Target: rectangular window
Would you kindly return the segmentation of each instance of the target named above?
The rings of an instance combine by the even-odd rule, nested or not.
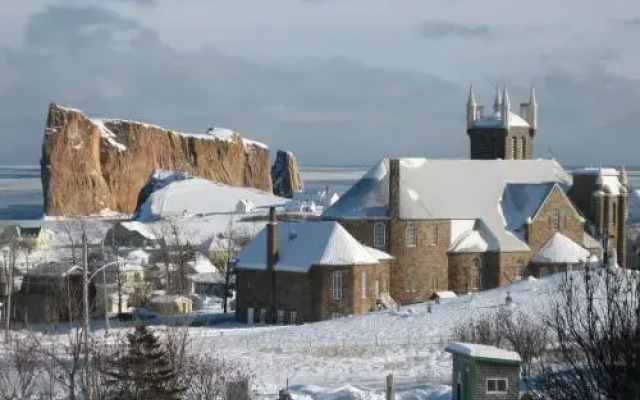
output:
[[[487,380],[487,386],[486,394],[507,394],[508,380],[505,378],[491,378]]]
[[[438,277],[433,277],[432,280],[432,290],[436,291],[438,288],[439,281]]]
[[[428,228],[428,241],[429,245],[436,245],[438,240],[438,227],[437,225],[433,225]]]
[[[551,214],[550,217],[550,228],[554,230],[560,230],[561,228],[561,223],[562,215],[559,209],[554,209]]]
[[[369,286],[369,280],[368,273],[365,269],[362,273],[362,298],[367,298]]]
[[[283,310],[278,310],[277,313],[277,324],[281,325],[284,324],[284,315],[285,315]]]
[[[374,247],[379,248],[384,248],[385,246],[385,241],[386,237],[385,230],[385,225],[383,224],[375,224],[374,227]]]
[[[378,279],[376,279],[375,284],[375,288],[376,298],[379,298],[380,296],[380,280]]]
[[[517,260],[516,265],[516,274],[515,279],[518,280],[522,279],[524,273],[525,267],[525,262],[522,260]]]
[[[291,311],[289,320],[290,324],[296,324],[297,322],[297,312],[295,311]]]
[[[405,243],[406,247],[415,247],[416,245],[416,227],[414,224],[410,224],[406,226],[405,233]]]
[[[259,322],[263,324],[266,323],[266,309],[264,308],[263,307],[260,311],[260,318]]]
[[[342,299],[343,276],[341,271],[334,271],[332,275],[332,297],[334,300],[338,300]]]

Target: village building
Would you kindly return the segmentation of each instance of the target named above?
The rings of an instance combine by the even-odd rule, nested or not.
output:
[[[532,274],[536,276],[570,268],[576,264],[596,261],[601,257],[603,241],[609,254],[626,251],[625,236],[627,178],[624,170],[589,168],[569,173],[555,160],[531,159],[533,140],[537,127],[537,103],[533,89],[528,103],[521,104],[521,117],[511,111],[508,93],[505,89],[495,95],[494,114],[485,117],[471,90],[467,107],[467,132],[471,140],[471,160],[456,160],[413,158],[386,158],[375,165],[336,202],[323,213],[323,219],[338,221],[360,242],[390,253],[395,260],[392,272],[392,297],[402,303],[426,302],[435,292],[449,290],[459,294],[496,287]],[[617,256],[619,265],[625,267],[624,257]]]
[[[138,221],[124,221],[116,224],[107,231],[104,241],[106,245],[113,246],[117,246],[131,248],[141,248],[154,245],[157,241],[155,234],[151,230],[148,225]]]
[[[193,300],[188,297],[177,295],[158,295],[153,297],[150,302],[152,310],[163,314],[190,314],[193,310]]]
[[[453,355],[452,388],[451,400],[519,400],[520,367],[522,360],[518,353],[486,345],[461,343],[453,342],[448,345],[445,350]]]
[[[389,290],[391,256],[382,251],[370,248],[360,243],[339,224],[332,221],[276,222],[275,210],[271,210],[269,224],[240,252],[236,273],[237,281],[236,316],[239,321],[293,323],[309,322],[329,319],[352,314],[358,314],[378,309],[384,296]]]

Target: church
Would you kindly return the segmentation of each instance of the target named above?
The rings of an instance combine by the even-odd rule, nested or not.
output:
[[[626,247],[624,229],[626,224],[628,185],[626,171],[612,168],[586,168],[568,171],[555,159],[533,159],[533,147],[538,125],[538,107],[535,91],[531,89],[528,100],[520,104],[518,114],[513,111],[507,87],[496,91],[492,112],[487,114],[471,89],[468,96],[466,124],[470,147],[470,160],[413,158],[385,158],[375,165],[322,215],[324,219],[337,221],[354,237],[364,244],[390,254],[394,259],[391,270],[391,296],[403,304],[427,301],[435,292],[449,290],[459,293],[492,288],[530,276],[540,276],[573,268],[588,262],[597,262],[605,253],[616,257],[618,265],[625,267]]]

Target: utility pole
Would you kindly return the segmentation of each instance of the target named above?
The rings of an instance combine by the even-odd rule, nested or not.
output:
[[[105,332],[108,334],[110,328],[109,315],[108,299],[106,281],[106,269],[103,269],[102,273],[103,293],[104,310],[105,326]],[[106,258],[104,248],[104,241],[102,241],[102,248],[101,246],[102,253],[102,257],[103,265],[107,264],[106,263]]]
[[[89,351],[89,331],[90,327],[89,322],[89,300],[88,296],[89,288],[88,263],[88,247],[86,233],[83,227],[82,234],[82,253],[83,275],[83,290],[82,294],[83,312],[82,324],[83,334],[83,342],[85,362],[84,369],[85,387],[87,400],[93,400],[92,386],[90,382],[89,365],[90,358]]]
[[[5,331],[5,335],[4,340],[7,345],[10,340],[10,333],[9,333],[11,313],[11,299],[13,288],[13,274],[15,251],[15,240],[16,239],[12,238],[10,243],[9,254],[9,261],[7,267],[7,257],[4,258],[5,278],[8,281],[5,283],[6,291],[5,304],[3,305],[3,309],[5,320],[5,325],[4,327]]]

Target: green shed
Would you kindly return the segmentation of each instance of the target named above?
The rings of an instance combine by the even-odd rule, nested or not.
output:
[[[519,386],[521,358],[518,353],[485,345],[453,342],[448,345],[445,350],[453,355],[452,390],[452,400],[517,400],[519,396]]]

